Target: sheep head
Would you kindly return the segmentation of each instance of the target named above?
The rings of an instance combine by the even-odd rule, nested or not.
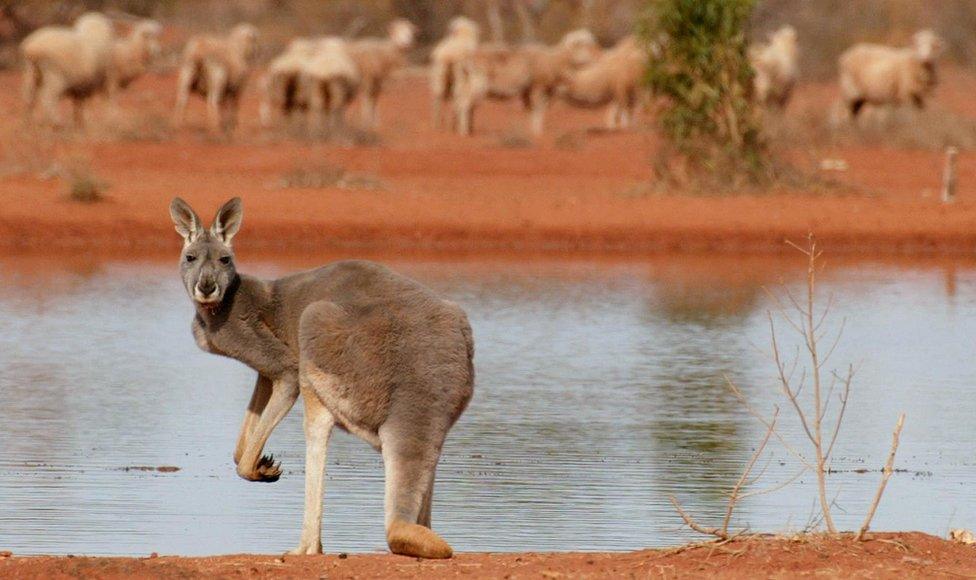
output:
[[[913,44],[916,55],[921,62],[928,63],[932,63],[939,58],[944,50],[944,43],[940,37],[931,30],[926,29],[918,32],[913,36]]]
[[[402,50],[406,50],[413,46],[418,30],[414,24],[405,19],[397,19],[390,23],[388,27],[388,31],[389,37],[396,47]]]
[[[234,27],[230,34],[230,39],[232,43],[239,52],[238,52],[246,61],[250,61],[256,56],[258,33],[257,28],[245,22]]]
[[[462,16],[458,16],[451,20],[448,27],[448,32],[450,36],[454,37],[470,39],[477,43],[480,38],[480,27],[477,23],[470,19]]]
[[[138,41],[143,48],[146,55],[149,59],[156,59],[161,53],[161,47],[159,39],[162,32],[162,28],[160,24],[153,20],[146,19],[138,22],[132,29],[130,33],[130,37]]]
[[[560,45],[563,49],[567,50],[573,67],[580,67],[590,63],[597,59],[600,53],[600,48],[593,33],[586,29],[578,29],[565,34],[561,41]]]

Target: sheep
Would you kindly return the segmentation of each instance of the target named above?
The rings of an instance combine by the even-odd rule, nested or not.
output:
[[[47,120],[54,125],[60,125],[60,117],[57,107],[58,101],[65,96],[72,100],[75,125],[84,126],[84,106],[88,99],[104,90],[111,59],[115,36],[111,21],[102,14],[91,12],[80,16],[72,27],[51,26],[42,28],[28,35],[20,45],[25,65],[23,83],[23,94],[28,122],[33,119],[35,107],[40,102]]]
[[[784,26],[771,35],[768,43],[750,47],[748,56],[755,73],[753,81],[753,97],[756,103],[766,106],[771,105],[783,110],[788,103],[797,79],[798,70],[797,63],[797,37],[795,29],[790,26]]]
[[[575,71],[566,72],[562,75],[556,94],[570,104],[586,108],[595,108],[609,105],[607,123],[611,129],[628,127],[631,123],[638,101],[639,89],[647,64],[648,56],[635,36],[627,36],[591,63]]]
[[[923,30],[913,35],[913,45],[904,49],[872,44],[857,44],[843,53],[838,62],[841,97],[847,111],[852,118],[856,118],[865,105],[900,105],[910,101],[918,109],[924,108],[925,100],[938,84],[936,62],[943,49],[942,40],[930,30]]]
[[[323,113],[328,112],[330,129],[342,126],[344,110],[355,96],[361,80],[358,69],[350,54],[347,41],[336,37],[326,37],[316,42],[314,56],[302,64],[301,81],[303,90],[308,99],[309,121],[314,131],[321,129]]]
[[[237,25],[226,37],[204,35],[191,38],[184,48],[178,79],[175,125],[182,125],[189,96],[193,92],[207,99],[209,125],[215,130],[222,126],[229,130],[236,126],[240,98],[248,79],[256,52],[258,32],[254,26],[245,23]]]
[[[107,76],[107,85],[106,90],[110,99],[114,100],[120,90],[127,88],[130,84],[145,72],[150,64],[161,52],[159,37],[162,31],[161,25],[153,20],[145,19],[138,22],[134,25],[126,38],[116,40],[113,44],[111,62]]]
[[[365,126],[372,128],[377,125],[377,102],[384,82],[392,73],[404,63],[406,51],[413,46],[417,30],[415,25],[404,19],[397,19],[389,24],[387,39],[373,38],[358,39],[349,43],[348,48],[349,54],[357,66],[360,76],[362,100],[362,119]]]
[[[466,93],[470,95],[481,91],[471,83],[480,82],[472,75],[474,71],[470,60],[480,42],[480,28],[476,22],[464,17],[456,17],[449,24],[447,36],[436,45],[431,54],[431,63],[430,80],[433,99],[433,122],[436,129],[445,125],[444,111],[446,105],[453,109],[451,116],[456,126],[462,133],[470,130],[470,111],[463,98],[459,101],[455,97],[456,84],[461,80],[467,85]],[[458,110],[459,105],[463,110]]]
[[[591,62],[599,55],[599,47],[592,33],[584,28],[567,33],[557,45],[552,47],[534,43],[512,48],[498,44],[488,44],[478,48],[472,57],[474,73],[485,77],[479,84],[483,86],[485,95],[467,96],[467,106],[472,106],[483,97],[501,100],[520,98],[529,112],[532,132],[538,136],[542,133],[546,108],[562,76]]]
[[[296,111],[307,110],[308,101],[302,89],[301,75],[304,64],[314,57],[317,41],[307,38],[296,38],[290,42],[284,53],[272,60],[260,83],[261,90],[260,117],[262,124],[266,127],[272,124],[275,110],[286,116]]]

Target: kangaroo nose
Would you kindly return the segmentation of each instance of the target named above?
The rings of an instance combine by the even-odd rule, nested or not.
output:
[[[217,289],[216,282],[210,278],[205,280],[200,280],[197,285],[198,291],[205,296],[209,296],[215,293]]]

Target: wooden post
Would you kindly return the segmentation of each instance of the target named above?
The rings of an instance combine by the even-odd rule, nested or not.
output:
[[[956,163],[958,152],[958,148],[950,146],[946,151],[946,155],[942,187],[942,203],[948,203],[953,202],[955,198],[956,186],[957,181],[956,172]]]

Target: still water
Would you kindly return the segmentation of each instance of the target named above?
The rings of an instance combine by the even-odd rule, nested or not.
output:
[[[679,543],[692,538],[667,500],[672,493],[705,524],[724,514],[724,495],[765,431],[723,387],[727,375],[764,414],[779,404],[784,438],[802,445],[799,426],[777,390],[774,367],[768,358],[770,300],[765,291],[801,290],[803,265],[800,259],[659,257],[620,261],[416,258],[383,259],[466,308],[476,336],[476,396],[448,440],[438,474],[433,527],[461,551],[620,550]],[[250,483],[236,477],[230,455],[253,383],[252,372],[237,362],[198,352],[189,332],[192,311],[170,259],[128,262],[108,259],[7,256],[0,259],[0,546],[20,554],[208,554],[234,552],[282,552],[296,546],[301,521],[304,453],[300,402],[277,430],[265,449],[281,459],[285,473],[277,484]],[[921,530],[941,535],[950,527],[976,527],[976,358],[976,263],[924,262],[848,262],[828,264],[820,286],[822,299],[834,296],[828,328],[847,327],[828,368],[858,370],[829,481],[838,527],[857,528],[876,487],[898,412],[908,413],[894,474],[873,528]],[[378,453],[348,434],[335,435],[328,459],[323,539],[327,552],[383,550],[382,467]],[[764,531],[800,530],[811,524],[815,492],[809,473],[782,490],[744,500],[733,524]],[[795,475],[798,462],[773,441],[754,489],[773,487]],[[325,261],[321,256],[269,257],[241,258],[242,269],[271,277]],[[161,464],[180,467],[175,474],[124,469]],[[790,354],[797,343],[780,323],[782,350]]]

